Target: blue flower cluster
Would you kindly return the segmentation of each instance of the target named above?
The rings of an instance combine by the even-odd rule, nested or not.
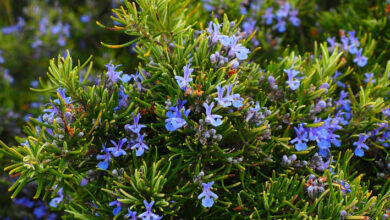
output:
[[[355,57],[353,61],[354,62],[360,67],[364,67],[367,63],[368,62],[368,58],[363,55],[363,53],[362,48],[359,48],[360,44],[360,43],[359,39],[355,36],[356,32],[354,31],[348,31],[346,35],[344,31],[342,31],[340,40],[341,44],[340,43],[336,43],[336,37],[328,37],[327,41],[329,45],[328,48],[330,52],[334,50],[336,46],[340,46],[343,50],[345,53],[349,53],[355,55]]]
[[[278,30],[278,32],[282,33],[286,31],[286,27],[288,20],[293,26],[298,27],[300,24],[300,19],[297,17],[299,13],[299,9],[293,9],[289,3],[287,2],[283,2],[280,6],[280,8],[274,13],[274,8],[270,7],[265,10],[265,14],[263,16],[266,25],[271,25],[272,23],[275,18],[277,22],[274,28]]]

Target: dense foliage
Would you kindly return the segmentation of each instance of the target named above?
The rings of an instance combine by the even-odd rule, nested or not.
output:
[[[49,61],[47,76],[34,91],[49,94],[35,117],[30,117],[23,129],[25,135],[16,135],[17,144],[0,141],[0,150],[9,161],[4,169],[15,180],[9,190],[16,205],[32,209],[36,218],[52,218],[48,208],[67,219],[159,219],[163,218],[248,219],[308,218],[319,219],[387,219],[390,214],[390,158],[388,149],[390,138],[389,122],[390,112],[388,96],[390,91],[389,33],[390,3],[385,1],[342,1],[333,4],[313,1],[232,1],[126,0],[112,12],[113,27],[103,20],[96,22],[105,35],[122,37],[102,37],[102,47],[93,52],[94,56],[86,57],[79,45]],[[5,82],[0,94],[10,91],[9,83]],[[66,36],[65,24],[57,29]],[[105,57],[103,50],[115,55]],[[124,47],[129,54],[120,54]],[[50,47],[49,42],[41,45]]]

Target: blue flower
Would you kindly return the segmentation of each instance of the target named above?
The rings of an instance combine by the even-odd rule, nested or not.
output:
[[[58,197],[53,198],[50,202],[49,205],[52,207],[57,207],[59,203],[60,204],[62,202],[64,197],[63,192],[63,188],[60,188],[57,193]]]
[[[348,38],[344,35],[343,35],[340,40],[343,46],[343,50],[345,51],[349,51],[349,38]]]
[[[138,140],[137,138],[138,142],[130,148],[133,149],[131,150],[136,149],[136,156],[142,156],[144,152],[144,150],[148,150],[149,149],[147,145],[143,142],[143,140],[145,136],[145,134],[141,135],[138,132]]]
[[[135,212],[132,212],[129,207],[128,209],[128,215],[127,213],[124,217],[128,219],[131,218],[131,220],[136,220],[136,219],[137,215],[136,217],[137,212],[133,211]]]
[[[5,61],[2,55],[3,53],[2,49],[1,51],[0,49],[0,64],[3,64]]]
[[[111,147],[106,150],[110,151],[113,155],[114,157],[118,157],[122,155],[126,155],[126,150],[125,152],[122,148],[123,144],[127,142],[127,138],[123,138],[118,141],[118,143],[114,142],[116,141],[110,140],[110,142],[116,147]]]
[[[107,79],[114,83],[116,83],[120,78],[121,80],[121,74],[124,72],[122,71],[116,71],[116,68],[120,67],[121,65],[114,66],[116,65],[112,64],[112,61],[109,62],[109,63],[105,65],[108,69],[106,75]]]
[[[81,16],[80,19],[81,22],[86,23],[90,21],[91,17],[91,15],[89,14],[85,14]]]
[[[290,16],[289,19],[293,26],[294,26],[298,27],[300,24],[300,20],[297,16],[299,12],[298,10],[293,10],[290,12]]]
[[[114,216],[118,215],[121,211],[121,203],[117,200],[111,202],[110,201],[109,206],[117,206],[113,209],[112,213]]]
[[[226,93],[225,100],[229,102],[234,106],[232,107],[238,108],[242,107],[244,99],[239,96],[241,95],[237,94],[230,94],[232,91],[233,86],[234,85],[230,84],[226,86]]]
[[[349,189],[349,185],[346,181],[342,180],[341,182],[340,180],[340,189],[342,192],[343,196],[345,196],[345,194],[351,192],[350,187]]]
[[[160,217],[152,212],[152,206],[154,205],[155,201],[153,201],[149,203],[145,200],[144,199],[144,203],[146,210],[146,211],[138,216],[140,218],[144,220],[155,220],[160,219]]]
[[[272,23],[274,16],[273,11],[273,7],[268,7],[270,8],[267,8],[263,17],[265,20],[265,24],[268,25],[272,24]]]
[[[279,30],[278,31],[278,32],[282,33],[286,31],[286,23],[283,19],[279,18],[277,18],[277,24],[275,25],[275,29]]]
[[[294,78],[295,77],[299,74],[299,71],[295,70],[292,68],[290,69],[284,69],[284,71],[287,75],[288,76],[288,80],[286,82],[290,89],[294,91],[300,86],[300,82],[299,80]]]
[[[365,74],[365,78],[364,82],[369,83],[371,80],[371,84],[373,84],[377,81],[374,79],[374,73],[365,73],[364,76]]]
[[[307,143],[308,141],[307,136],[307,131],[304,127],[304,123],[302,123],[298,125],[298,129],[297,127],[294,127],[295,132],[296,132],[297,137],[289,142],[293,144],[295,143],[295,149],[299,151],[305,150],[307,147],[306,141]]]
[[[3,34],[10,34],[12,33],[21,31],[21,30],[25,23],[25,21],[22,17],[18,17],[18,23],[12,26],[11,26],[4,27],[1,29]]]
[[[206,123],[210,123],[211,124],[215,127],[221,126],[220,125],[224,122],[221,120],[222,116],[210,113],[212,112],[213,105],[214,107],[214,102],[209,105],[205,102],[204,101],[203,105],[206,110],[206,117],[205,119]]]
[[[356,147],[354,151],[355,155],[361,157],[365,156],[364,155],[364,150],[362,149],[368,150],[369,148],[365,143],[365,142],[369,137],[370,136],[361,133],[359,137],[359,140],[353,143],[354,147],[355,145]]]
[[[221,24],[217,24],[213,22],[212,23],[210,20],[209,25],[207,29],[207,31],[211,36],[211,41],[214,45],[215,44],[218,42],[220,34],[219,30],[221,26]]]
[[[214,99],[218,102],[218,105],[225,107],[227,107],[231,105],[231,102],[225,98],[223,97],[225,89],[225,87],[220,87],[222,86],[218,85],[216,87],[218,93],[218,97]]]
[[[189,68],[190,66],[190,64],[187,65],[183,67],[184,73],[184,77],[180,76],[175,76],[175,78],[178,84],[181,89],[186,89],[186,86],[187,88],[189,82],[192,82],[192,78],[190,78],[191,73],[195,70],[193,68]]]
[[[212,207],[214,203],[214,199],[218,199],[218,196],[214,193],[211,190],[212,186],[214,183],[214,181],[213,181],[209,183],[202,183],[203,188],[203,192],[198,196],[198,199],[202,199],[202,206],[208,208]]]
[[[110,152],[103,143],[103,149],[100,151],[105,153],[102,155],[98,155],[96,156],[97,160],[102,160],[104,161],[99,162],[97,166],[98,166],[98,168],[105,170],[108,168],[110,160],[111,160],[111,156]]]
[[[287,2],[283,4],[282,4],[279,9],[276,13],[277,18],[279,18],[280,19],[288,16],[290,8],[290,4]]]
[[[360,50],[357,50],[355,59],[353,60],[359,67],[363,67],[367,64],[368,58],[362,55],[362,48],[358,49]]]
[[[47,214],[45,205],[41,202],[36,203],[39,205],[34,209],[33,213],[36,218],[41,219],[43,217]]]
[[[165,120],[166,124],[165,126],[168,131],[174,131],[183,126],[187,124],[187,122],[182,117],[181,111],[183,111],[184,114],[187,118],[190,112],[190,109],[186,110],[184,106],[184,104],[188,101],[184,100],[182,101],[179,99],[176,107],[170,107],[170,111],[167,112],[166,115],[168,118]]]
[[[228,56],[234,58],[232,57],[236,57],[239,60],[244,60],[248,58],[248,54],[250,53],[249,49],[248,49],[240,44],[236,43],[238,42],[238,38],[235,36],[227,37],[229,36],[224,35],[220,35],[219,38],[219,40],[222,45],[230,48]]]
[[[34,202],[30,200],[26,197],[23,197],[19,198],[14,198],[13,200],[16,205],[20,205],[23,206],[30,208],[32,208],[34,206]]]
[[[120,110],[122,106],[123,107],[127,107],[127,99],[128,95],[124,92],[124,90],[122,86],[119,90],[118,95],[119,100],[117,101],[119,102],[117,107],[114,108],[115,111]]]
[[[327,39],[328,45],[329,43],[328,51],[333,51],[336,45],[336,37],[331,37],[333,38],[328,37]]]
[[[142,130],[141,129],[146,127],[145,125],[139,124],[139,120],[141,116],[140,117],[140,113],[139,113],[133,118],[134,124],[132,125],[126,124],[125,126],[125,130],[129,130],[136,134],[140,134],[138,133]]]

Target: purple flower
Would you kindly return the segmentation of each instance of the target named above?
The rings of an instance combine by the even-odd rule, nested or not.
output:
[[[286,3],[282,4],[279,9],[276,13],[277,18],[279,19],[287,17],[289,13],[290,9],[290,5],[287,1]]]
[[[374,73],[365,73],[364,76],[365,74],[365,78],[364,82],[369,83],[371,80],[371,84],[373,84],[377,81],[374,79]]]
[[[277,31],[281,33],[285,32],[286,28],[286,23],[283,19],[279,18],[277,18],[277,24],[275,25],[275,29],[279,30]]]
[[[328,51],[333,51],[336,45],[336,44],[335,40],[336,42],[336,37],[331,37],[333,38],[328,37],[327,39],[328,45],[329,43]]]
[[[367,64],[368,58],[364,56],[362,56],[362,48],[359,48],[361,49],[357,50],[355,59],[353,60],[359,67],[363,67]]]
[[[296,77],[299,73],[299,71],[295,70],[292,68],[290,69],[284,69],[284,72],[287,74],[288,78],[287,82],[286,83],[289,87],[290,89],[294,91],[298,88],[299,88],[300,84],[300,81],[298,79],[294,79],[294,77]]]
[[[184,77],[179,76],[175,76],[175,78],[178,84],[181,89],[186,89],[186,86],[187,88],[189,82],[192,82],[192,78],[190,78],[191,73],[195,70],[193,68],[189,68],[190,66],[190,62],[189,64],[183,67],[184,73]]]
[[[238,108],[242,107],[244,99],[242,98],[241,98],[239,94],[230,94],[232,91],[233,86],[234,85],[230,84],[226,86],[226,95],[224,99],[229,102],[234,106],[232,107]]]
[[[300,20],[297,16],[299,12],[298,10],[293,10],[290,12],[290,16],[289,19],[293,26],[294,26],[298,27],[300,24]]]
[[[272,23],[274,16],[273,11],[273,7],[268,7],[270,8],[267,8],[263,17],[265,20],[265,24],[268,25],[272,24]]]
[[[116,68],[120,67],[121,65],[114,66],[116,65],[112,64],[112,61],[109,62],[109,63],[105,65],[108,69],[106,74],[107,80],[108,78],[111,82],[116,83],[120,78],[121,80],[121,74],[124,72],[122,71],[116,71]]]
[[[59,203],[60,204],[62,202],[64,197],[63,192],[63,188],[60,188],[57,193],[58,197],[53,198],[50,202],[49,205],[52,207],[57,207]]]
[[[187,124],[187,122],[182,117],[181,111],[182,113],[182,110],[184,114],[187,118],[190,112],[190,109],[186,110],[184,106],[184,104],[188,101],[184,100],[182,101],[179,99],[176,107],[170,107],[170,111],[167,112],[166,115],[168,118],[165,120],[166,124],[165,126],[168,131],[174,131],[183,126]]]
[[[231,105],[231,102],[225,98],[223,96],[225,89],[225,87],[220,87],[222,86],[218,85],[216,87],[218,93],[218,97],[214,99],[218,102],[218,105],[225,107],[227,107]]]
[[[65,90],[66,89],[62,89],[60,86],[57,90],[57,92],[61,98],[62,99],[63,99],[66,105],[70,104],[72,101],[71,102],[71,97],[66,97]],[[55,99],[53,102],[57,104],[61,104],[60,103],[59,99]]]
[[[139,133],[141,129],[146,127],[145,125],[139,124],[139,120],[141,116],[140,117],[140,113],[139,113],[133,118],[134,124],[132,125],[126,124],[125,126],[125,130],[129,130],[136,134],[140,134]]]
[[[4,69],[3,75],[3,79],[9,83],[9,84],[13,84],[14,82],[14,77],[13,79],[12,75],[9,74],[9,70],[8,69]]]
[[[218,199],[218,196],[214,193],[211,190],[212,186],[214,183],[214,181],[213,181],[209,183],[202,183],[203,188],[203,192],[198,196],[198,199],[202,199],[202,206],[208,208],[212,207],[214,203],[214,199]]]
[[[236,43],[238,42],[238,38],[235,36],[227,37],[229,36],[224,35],[220,35],[219,38],[219,40],[222,45],[230,48],[228,56],[231,57],[235,57],[239,60],[244,60],[248,58],[248,54],[251,52],[248,49],[240,44]]]
[[[342,192],[343,196],[345,196],[345,194],[351,192],[350,187],[349,189],[349,185],[346,181],[342,180],[341,182],[340,180],[340,189]]]
[[[120,110],[122,106],[123,107],[127,107],[127,101],[126,103],[128,95],[125,93],[123,88],[122,86],[119,90],[118,95],[119,100],[117,101],[119,102],[117,107],[114,108],[115,111]]]
[[[149,203],[145,200],[144,199],[144,203],[146,210],[146,211],[138,216],[140,218],[144,220],[155,220],[160,218],[160,217],[152,212],[152,206],[154,205],[155,201],[153,201]]]
[[[80,21],[84,23],[86,23],[90,21],[91,17],[91,15],[89,14],[84,14],[86,15],[82,15],[80,18]]]
[[[2,49],[1,51],[0,49],[0,64],[3,64],[5,61],[2,55],[3,53]]]
[[[328,83],[324,83],[318,88],[326,90],[325,91],[325,93],[327,93],[329,88],[330,88],[329,84]]]
[[[350,50],[349,49],[349,38],[348,38],[344,35],[343,35],[340,40],[343,46],[343,50],[346,51]]]
[[[100,162],[99,161],[98,166],[99,168],[105,170],[108,168],[108,163],[109,163],[111,159],[111,155],[109,150],[107,149],[105,144],[103,144],[103,149],[100,151],[105,153],[102,155],[96,155],[96,159],[99,160],[104,160]]]
[[[39,200],[38,205],[34,210],[33,213],[36,218],[40,219],[46,215],[47,213],[46,214],[46,209],[45,205],[41,202]]]
[[[220,125],[224,122],[221,120],[222,116],[210,113],[212,112],[213,105],[214,107],[214,102],[209,105],[205,102],[204,101],[203,105],[206,110],[206,117],[205,119],[206,123],[210,123],[211,124],[215,127],[221,126]]]
[[[121,203],[117,200],[111,202],[110,201],[109,206],[117,206],[113,209],[112,213],[114,216],[118,215],[121,211]]]
[[[13,200],[16,205],[20,205],[23,206],[30,208],[32,208],[34,206],[34,202],[30,200],[26,197],[23,197],[19,198],[14,198]]]
[[[307,147],[306,141],[307,142],[308,142],[307,135],[307,131],[304,127],[304,123],[302,123],[298,125],[298,129],[297,127],[294,127],[294,129],[296,133],[297,137],[289,142],[293,144],[295,143],[295,149],[299,151],[305,150]]]
[[[118,157],[122,155],[126,155],[126,153],[122,148],[123,144],[127,142],[127,138],[123,138],[118,141],[118,143],[114,142],[116,141],[110,140],[110,142],[116,147],[111,147],[106,150],[110,151],[113,155],[114,157]]]
[[[128,209],[128,215],[127,213],[124,217],[127,219],[131,218],[131,220],[136,220],[136,219],[137,215],[136,217],[137,212],[133,211],[135,212],[132,212],[129,207]]]
[[[25,23],[24,19],[22,17],[18,17],[18,23],[12,26],[3,27],[1,30],[3,34],[10,34],[12,33],[21,31],[21,30]]]
[[[130,148],[133,149],[131,150],[136,149],[136,156],[142,156],[144,152],[144,150],[148,150],[149,149],[147,145],[143,142],[143,140],[145,136],[145,134],[141,135],[138,132],[138,140],[137,138],[138,142]]]
[[[221,24],[217,24],[213,22],[212,23],[210,20],[209,25],[207,29],[207,31],[211,36],[211,41],[214,45],[215,44],[218,42],[220,34],[219,30],[221,26]]]
[[[354,151],[355,155],[361,157],[365,156],[364,155],[364,150],[362,149],[368,150],[369,148],[365,143],[365,142],[369,137],[369,136],[364,134],[360,134],[359,138],[360,139],[352,144],[357,147],[355,149]]]

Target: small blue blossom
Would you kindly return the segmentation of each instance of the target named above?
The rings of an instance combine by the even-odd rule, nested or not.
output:
[[[116,65],[112,64],[112,61],[109,62],[109,63],[105,65],[108,69],[106,75],[107,79],[114,83],[121,79],[121,74],[124,72],[122,71],[116,71],[116,68],[120,67],[121,65],[114,66]],[[127,76],[126,79],[127,81]]]
[[[127,142],[127,138],[123,138],[118,141],[118,143],[114,142],[116,141],[110,140],[110,142],[116,147],[111,147],[106,149],[111,152],[114,157],[118,157],[122,155],[126,155],[126,151],[123,150],[122,147],[124,144],[125,143]]]
[[[60,87],[60,88],[57,89],[57,92],[61,98],[62,99],[63,99],[66,105],[70,104],[72,102],[71,97],[66,97],[65,90],[65,89]],[[60,104],[60,100],[59,99],[55,99],[53,102],[57,104]]]
[[[302,123],[298,125],[298,129],[297,127],[294,127],[294,129],[296,133],[297,137],[289,142],[293,144],[295,143],[295,149],[299,151],[305,150],[308,147],[306,143],[307,141],[308,143],[307,134],[308,136],[307,131],[304,127],[304,123]]]
[[[210,123],[211,124],[215,127],[221,126],[220,125],[224,122],[221,120],[222,116],[210,113],[212,112],[213,105],[214,107],[214,102],[209,105],[205,102],[204,101],[203,105],[206,110],[206,117],[205,119],[206,123]]]
[[[277,24],[275,25],[275,29],[277,29],[279,33],[282,33],[286,31],[286,23],[283,19],[279,18],[277,18]]]
[[[340,181],[340,189],[344,197],[346,194],[347,193],[351,192],[351,191],[349,187],[349,185],[345,180],[341,180],[343,181]]]
[[[175,76],[175,78],[178,84],[181,89],[186,89],[188,85],[188,83],[192,82],[192,78],[190,77],[191,73],[195,70],[192,68],[190,68],[190,62],[189,64],[183,67],[184,73],[184,77],[180,76]]]
[[[365,74],[365,78],[364,82],[369,83],[371,80],[371,84],[375,84],[376,80],[374,78],[374,73],[365,73],[364,76]]]
[[[57,193],[58,197],[53,198],[50,202],[49,205],[52,207],[56,207],[63,201],[64,197],[63,192],[63,188],[60,188]]]
[[[286,18],[289,14],[290,8],[290,4],[287,2],[285,2],[285,3],[281,5],[279,9],[276,13],[276,17],[280,19],[282,18]]]
[[[300,85],[300,81],[299,80],[294,78],[295,77],[299,74],[299,71],[295,70],[292,68],[290,69],[284,69],[284,71],[287,75],[288,77],[288,81],[287,79],[286,83],[293,92],[294,90],[298,89]]]
[[[218,42],[220,34],[220,31],[219,30],[221,26],[221,24],[217,24],[213,22],[209,22],[209,25],[207,29],[206,28],[207,32],[211,35],[211,41],[214,45],[215,44]]]
[[[263,17],[265,20],[265,24],[268,25],[272,24],[272,23],[274,16],[273,11],[273,7],[268,7],[270,8],[267,8]]]
[[[114,108],[115,111],[120,110],[122,106],[123,107],[127,107],[128,103],[127,105],[127,100],[128,96],[125,92],[123,87],[121,87],[118,92],[118,98],[119,98],[118,102],[119,102],[117,107]]]
[[[247,59],[250,52],[249,49],[248,49],[240,44],[238,44],[238,40],[240,40],[235,36],[233,36],[229,37],[225,35],[220,35],[219,38],[219,40],[222,45],[230,48],[228,56],[233,58],[234,57],[241,61]]]
[[[136,217],[137,212],[134,211],[134,212],[129,209],[131,208],[128,208],[128,215],[127,213],[124,217],[127,219],[136,220],[137,216]]]
[[[214,183],[214,181],[207,183],[202,183],[203,188],[203,192],[198,196],[198,199],[202,199],[202,206],[208,208],[212,207],[214,203],[214,199],[218,199],[218,196],[214,193],[211,190],[212,186]]]
[[[21,31],[21,30],[23,27],[25,23],[25,21],[22,17],[18,17],[18,23],[14,25],[5,27],[4,26],[1,30],[3,34],[9,34]]]
[[[144,220],[156,220],[160,218],[160,217],[152,212],[152,206],[154,205],[155,201],[153,201],[149,203],[145,200],[144,199],[144,203],[146,210],[146,211],[138,216],[140,218]]]
[[[5,61],[2,55],[3,53],[2,49],[1,51],[0,49],[0,64],[3,64]]]
[[[36,218],[40,219],[46,215],[47,214],[45,205],[41,202],[40,201],[37,203],[37,207],[34,209],[33,213]]]
[[[34,206],[34,202],[30,200],[26,197],[23,197],[19,198],[14,198],[13,200],[16,205],[20,205],[23,206],[30,208],[32,208]]]
[[[333,38],[328,37],[327,39],[328,45],[329,43],[328,51],[333,51],[336,46],[336,37],[331,37]]]
[[[359,67],[363,67],[367,64],[368,58],[362,55],[362,48],[358,49],[360,50],[357,50],[355,59],[353,60]]]
[[[110,201],[109,206],[117,206],[113,209],[112,213],[114,216],[118,215],[121,211],[121,202],[117,201],[119,200],[115,200],[111,202]]]
[[[218,102],[218,105],[225,107],[227,107],[231,105],[231,102],[225,98],[223,97],[225,89],[226,89],[226,87],[222,87],[219,85],[217,85],[216,88],[218,93],[218,97],[214,99]]]
[[[138,138],[137,140],[138,142],[130,148],[133,149],[131,150],[136,149],[136,156],[142,156],[144,152],[144,151],[149,149],[147,145],[143,142],[143,140],[145,136],[145,134],[141,135],[138,132]]]
[[[126,124],[125,126],[125,130],[127,130],[131,131],[136,134],[140,134],[138,133],[142,130],[141,129],[146,127],[145,125],[139,124],[139,120],[141,117],[140,113],[138,113],[133,119],[133,125]]]
[[[293,10],[290,12],[290,16],[289,19],[293,26],[298,27],[300,24],[300,20],[297,16],[299,12],[298,10]]]
[[[85,14],[80,17],[80,21],[84,23],[88,23],[91,19],[91,15],[89,14]]]
[[[182,113],[182,110],[184,114],[187,118],[190,112],[190,109],[186,110],[184,106],[184,104],[188,101],[184,100],[182,101],[179,99],[176,107],[170,107],[170,111],[167,112],[166,115],[168,118],[165,120],[166,124],[165,126],[168,131],[174,131],[182,127],[188,123],[182,117],[181,111]]]
[[[365,142],[369,137],[369,136],[364,134],[360,134],[359,138],[360,139],[352,144],[357,147],[355,149],[354,151],[355,155],[361,157],[365,156],[363,155],[365,154],[363,149],[368,150],[369,148],[365,143]]]

